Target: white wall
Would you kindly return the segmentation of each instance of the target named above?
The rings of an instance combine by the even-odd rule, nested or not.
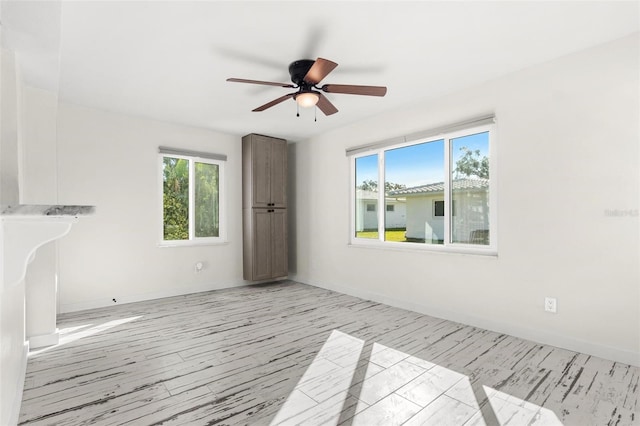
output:
[[[22,158],[22,178],[20,189],[22,204],[57,204],[57,150],[56,135],[58,94],[27,86],[23,90],[23,128],[21,144]],[[58,336],[56,324],[57,304],[57,242],[51,242],[37,249],[34,260],[28,265],[25,280],[26,304],[26,335],[30,342],[30,348],[57,343]]]
[[[24,280],[10,286],[5,282],[0,272],[0,425],[10,425],[17,421],[21,399],[26,365],[25,326],[25,314],[24,305],[25,289]],[[1,90],[0,127],[0,157],[2,172],[0,178],[0,198],[2,206],[18,204],[19,198],[19,164],[18,160],[19,144],[18,140],[20,123],[19,110],[22,83],[13,52],[2,49],[0,57],[0,86]],[[0,271],[4,270],[3,259],[3,226],[0,227]]]
[[[400,201],[392,199],[387,199],[385,202],[385,224],[386,228],[403,228],[407,226],[406,203],[404,200]],[[393,205],[393,211],[386,210],[388,205]]]
[[[539,65],[437,100],[432,100],[316,137],[289,150],[296,155],[295,192],[292,197],[297,217],[292,234],[297,251],[292,268],[296,280],[535,340],[640,366],[639,219],[637,215],[639,189],[639,44],[637,35]],[[492,178],[498,180],[498,257],[411,251],[380,250],[349,246],[349,163],[344,149],[472,118],[493,111],[497,118],[497,170],[492,170]],[[544,313],[543,305],[545,295],[558,298],[558,314]],[[631,216],[612,216],[608,210],[631,210]],[[324,215],[327,204],[343,214]]]
[[[407,238],[427,239],[429,244],[434,240],[444,240],[444,218],[434,216],[435,207],[433,203],[437,200],[443,200],[444,196],[440,194],[436,196],[415,196],[407,197]]]
[[[234,286],[242,284],[241,163],[241,138],[210,131],[165,123],[61,103],[58,110],[58,166],[58,201],[62,204],[85,204],[97,206],[97,214],[75,224],[72,232],[59,242],[59,299],[61,312],[109,305],[114,298],[120,303]],[[224,154],[229,158],[226,166],[228,230],[228,245],[162,248],[158,246],[161,227],[161,198],[158,146],[164,146]],[[204,270],[196,275],[194,267],[197,261],[204,261]]]
[[[0,147],[0,181],[2,188],[0,206],[17,205],[19,201],[19,178],[20,174],[19,165],[20,152],[18,143],[21,123],[19,111],[21,104],[22,83],[18,65],[13,52],[3,49],[2,54],[2,94],[1,98],[2,116],[2,143]]]

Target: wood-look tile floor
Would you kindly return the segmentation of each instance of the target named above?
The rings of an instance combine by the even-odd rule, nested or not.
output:
[[[216,291],[60,315],[61,344],[30,354],[20,419],[23,425],[153,425],[162,424],[209,425],[400,425],[626,425],[639,424],[639,368],[411,312],[301,284],[289,282]]]

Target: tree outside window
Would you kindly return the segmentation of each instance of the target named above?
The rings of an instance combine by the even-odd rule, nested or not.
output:
[[[198,159],[187,156],[169,156],[163,155],[162,160],[163,216],[163,241],[169,241],[173,242],[216,239],[221,237],[221,220],[220,216],[221,194],[222,162],[216,160]]]

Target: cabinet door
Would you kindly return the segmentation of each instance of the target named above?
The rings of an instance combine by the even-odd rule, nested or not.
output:
[[[285,208],[287,203],[287,144],[285,140],[279,139],[274,139],[271,141],[270,168],[270,200],[272,206]]]
[[[272,235],[271,266],[273,278],[283,277],[288,275],[288,255],[287,232],[287,211],[284,209],[276,209],[271,213]]]
[[[260,280],[272,278],[272,223],[272,215],[274,214],[267,209],[254,209],[252,214],[253,226],[253,263],[252,280]]]
[[[271,196],[272,180],[271,176],[272,146],[272,139],[258,135],[251,136],[251,149],[252,185],[251,192],[252,190],[253,207],[268,207],[272,205]]]

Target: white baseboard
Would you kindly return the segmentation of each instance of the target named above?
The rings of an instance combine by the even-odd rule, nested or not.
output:
[[[30,349],[34,349],[48,346],[57,345],[59,342],[59,333],[58,329],[53,333],[51,333],[44,335],[33,336],[29,337],[29,345]]]
[[[18,376],[18,383],[16,383],[16,391],[10,414],[8,419],[9,421],[8,425],[17,425],[19,418],[20,411],[24,388],[24,385],[26,374],[28,355],[30,348],[29,342],[25,342],[23,348],[23,352],[20,367],[19,365],[20,372]]]
[[[443,309],[437,306],[399,299],[382,294],[354,288],[349,286],[314,282],[297,277],[291,277],[292,280],[341,293],[419,313],[497,332],[506,334],[528,340],[590,355],[622,363],[640,367],[640,352],[636,352],[608,346],[601,345],[567,336],[554,333],[547,330],[534,329],[512,324],[507,324],[458,312]]]
[[[136,294],[116,297],[117,303],[110,299],[97,299],[85,301],[67,303],[61,302],[59,308],[59,313],[63,313],[74,312],[83,310],[100,308],[124,304],[151,300],[184,295],[221,289],[237,287],[251,284],[251,282],[241,281],[223,284],[218,283],[195,286],[179,287],[160,291]]]

